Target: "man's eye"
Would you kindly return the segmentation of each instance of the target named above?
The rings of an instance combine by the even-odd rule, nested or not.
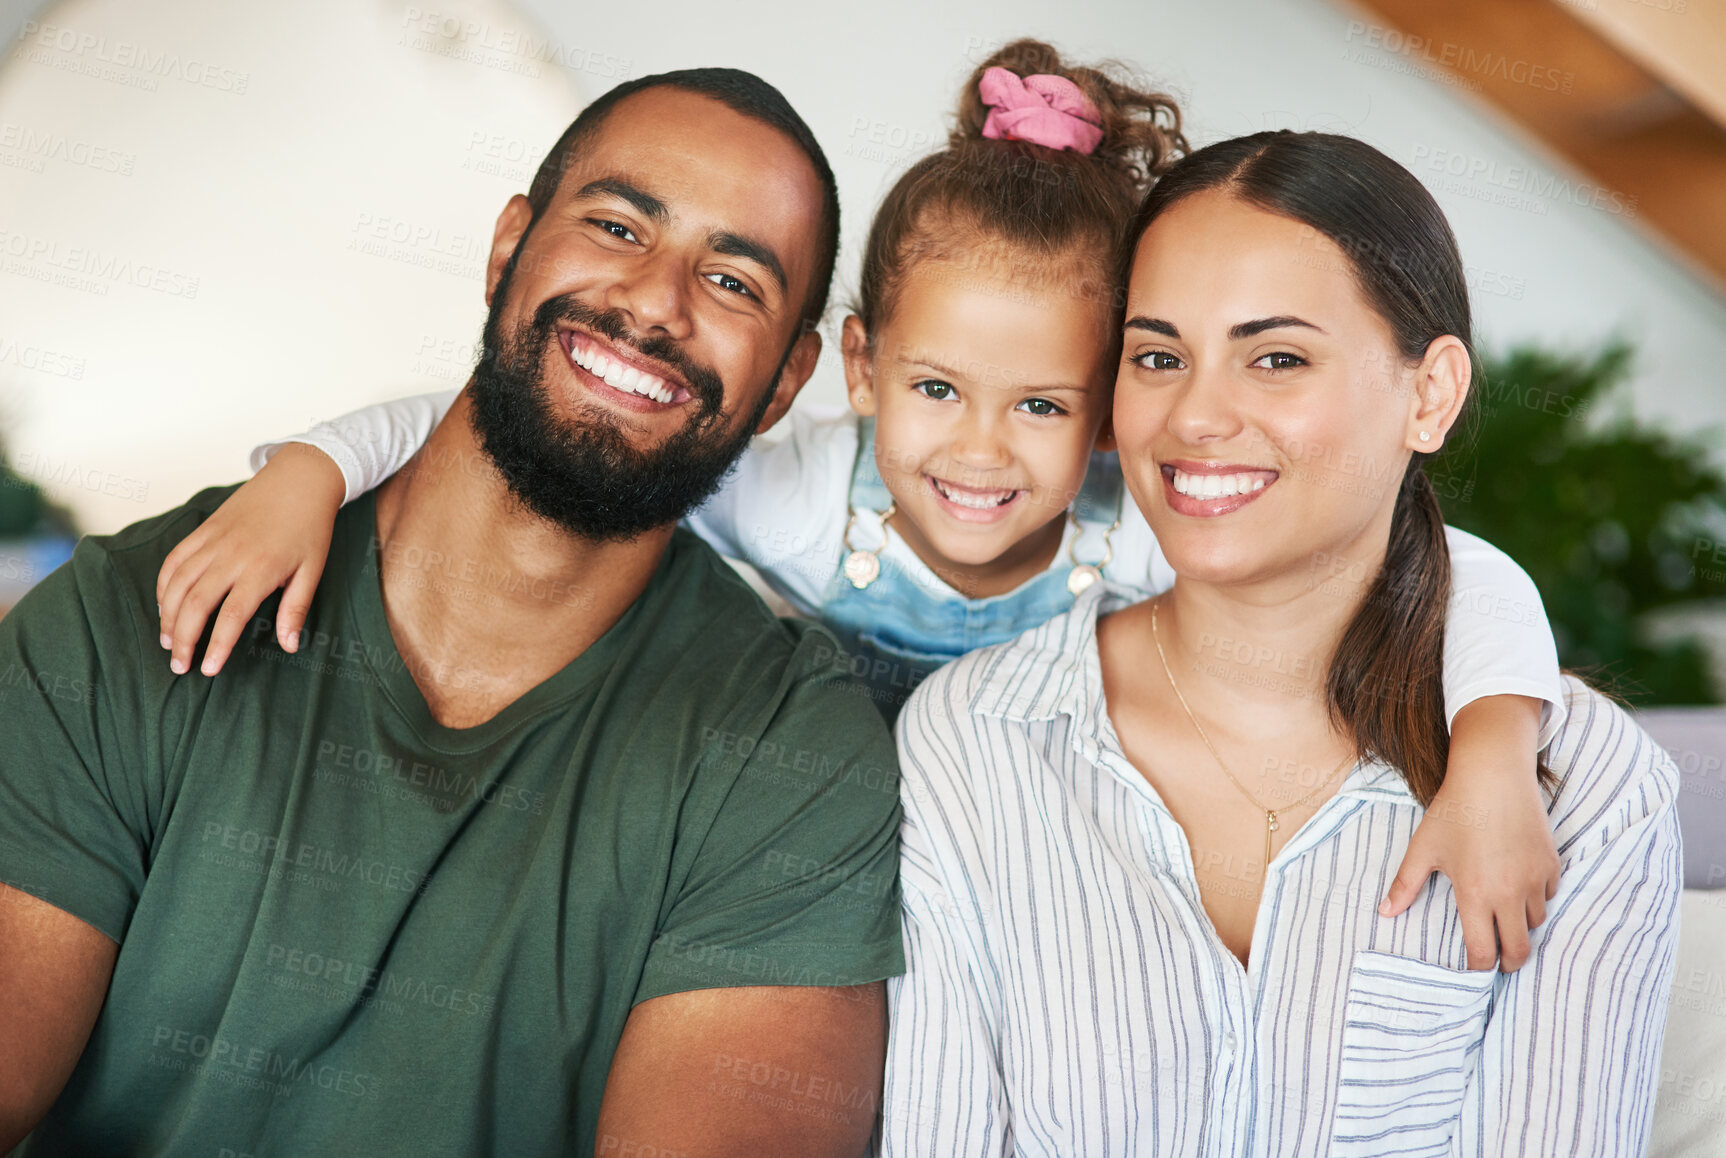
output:
[[[747,285],[737,278],[722,272],[706,275],[713,283],[730,292],[752,297],[754,296]]]
[[[953,395],[953,387],[949,384],[935,380],[924,380],[914,384],[913,389],[934,400],[945,400]]]
[[[1019,408],[1024,410],[1028,413],[1038,416],[1053,416],[1065,413],[1058,405],[1046,399],[1040,398],[1029,398],[1019,404]]]
[[[1272,370],[1279,370],[1293,368],[1307,364],[1305,359],[1288,352],[1273,352],[1262,356],[1253,363],[1253,365]]]
[[[1153,370],[1178,370],[1182,368],[1182,363],[1178,357],[1167,351],[1151,351],[1134,356],[1130,359],[1141,367]]]
[[[633,242],[637,240],[630,229],[618,222],[599,219],[590,219],[594,225],[611,235],[621,240]]]

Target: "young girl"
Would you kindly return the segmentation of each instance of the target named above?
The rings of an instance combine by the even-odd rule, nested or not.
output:
[[[949,147],[915,164],[889,191],[868,234],[858,310],[843,323],[842,352],[852,414],[823,420],[796,413],[789,436],[750,450],[725,488],[688,521],[720,553],[749,562],[797,611],[823,621],[840,643],[834,672],[856,675],[890,720],[911,690],[936,667],[976,648],[1003,642],[1063,612],[1099,577],[1141,597],[1166,589],[1173,578],[1146,523],[1124,495],[1108,422],[1119,327],[1113,265],[1119,236],[1148,185],[1186,149],[1175,104],[1094,69],[1067,67],[1047,44],[1020,40],[1000,50],[966,83]],[[1554,647],[1532,583],[1509,559],[1478,539],[1452,531],[1455,578],[1444,674],[1453,737],[1447,787],[1414,840],[1384,911],[1406,907],[1436,868],[1457,882],[1474,968],[1496,959],[1495,921],[1512,969],[1555,879],[1556,856],[1535,782],[1534,753],[1563,715]],[[263,597],[285,584],[277,631],[291,652],[322,568],[336,507],[405,467],[453,399],[453,392],[375,406],[253,453],[259,473],[167,558],[159,585],[164,644],[183,673],[211,610],[227,598],[201,670],[214,675]],[[1304,658],[1243,654],[1227,640],[1213,641],[1215,663],[1233,679],[1277,681]],[[1308,792],[1297,773],[1265,768],[1257,787],[1270,808]],[[1365,582],[1371,577],[1333,575],[1325,560],[1314,560],[1314,583]],[[1200,483],[1219,495],[1254,483],[1218,476]],[[1396,485],[1360,469],[1348,485]],[[1516,617],[1474,613],[1473,609],[1522,608]]]

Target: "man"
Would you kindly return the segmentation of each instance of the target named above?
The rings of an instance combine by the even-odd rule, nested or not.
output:
[[[864,1147],[876,1109],[885,1041],[880,980],[903,971],[897,914],[897,781],[890,741],[867,699],[830,686],[822,636],[778,621],[677,519],[709,494],[752,434],[778,420],[812,371],[837,238],[837,193],[819,146],[777,91],[744,72],[699,70],[630,81],[588,108],[498,220],[487,275],[488,320],[481,366],[411,468],[343,511],[301,648],[289,657],[267,645],[271,608],[219,679],[176,678],[156,647],[153,580],[167,552],[230,493],[218,490],[117,535],[87,542],[0,625],[0,665],[22,673],[0,711],[0,1152],[31,1133],[21,1154],[349,1154],[852,1155]]]

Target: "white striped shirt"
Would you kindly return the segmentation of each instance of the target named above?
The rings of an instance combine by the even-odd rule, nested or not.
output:
[[[1469,971],[1449,880],[1438,876],[1406,914],[1386,920],[1375,913],[1423,812],[1394,769],[1365,761],[1271,860],[1245,968],[1220,941],[1203,910],[1188,841],[1153,787],[1126,759],[1106,712],[1095,635],[1096,615],[1124,604],[1118,592],[1097,591],[1066,614],[1008,644],[974,653],[939,671],[913,697],[898,722],[904,808],[902,878],[908,973],[888,983],[892,1019],[881,1144],[889,1158],[1001,1155],[1101,1156],[1640,1155],[1648,1138],[1675,946],[1681,874],[1674,763],[1612,703],[1567,679],[1568,716],[1546,754],[1564,784],[1549,808],[1564,874],[1521,972]]]

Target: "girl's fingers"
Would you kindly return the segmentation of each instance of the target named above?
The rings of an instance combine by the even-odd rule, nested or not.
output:
[[[1404,858],[1386,896],[1381,902],[1377,911],[1381,917],[1394,917],[1405,911],[1417,898],[1436,868],[1429,858],[1418,857],[1412,847]]]
[[[158,598],[162,647],[171,649],[186,596],[203,578],[213,560],[202,552],[191,555],[181,561]]]
[[[200,668],[201,674],[214,677],[220,671],[261,603],[274,589],[274,585],[264,586],[254,583],[236,584],[223,602]]]
[[[1465,940],[1467,968],[1475,971],[1491,969],[1498,958],[1498,946],[1492,912],[1481,904],[1471,904],[1464,906],[1459,903],[1459,912]]]
[[[165,558],[158,574],[155,594],[159,606],[166,603],[166,595],[172,579],[179,568],[185,561],[195,555],[202,545],[202,525],[175,545]]]
[[[1544,900],[1536,896],[1530,898],[1526,901],[1524,909],[1526,918],[1527,928],[1531,930],[1538,928],[1543,924],[1547,916],[1546,905]]]
[[[1522,921],[1523,913],[1501,913],[1497,920],[1498,938],[1500,946],[1499,962],[1501,971],[1507,973],[1518,971],[1528,960],[1530,953],[1529,931]]]
[[[190,671],[194,651],[212,611],[225,597],[233,585],[232,577],[225,574],[219,576],[207,571],[179,602],[170,635],[172,640],[170,669],[179,676]]]
[[[277,615],[277,637],[284,650],[292,653],[298,651],[299,637],[308,616],[310,603],[321,574],[321,566],[314,566],[309,563],[297,569],[282,596]]]

